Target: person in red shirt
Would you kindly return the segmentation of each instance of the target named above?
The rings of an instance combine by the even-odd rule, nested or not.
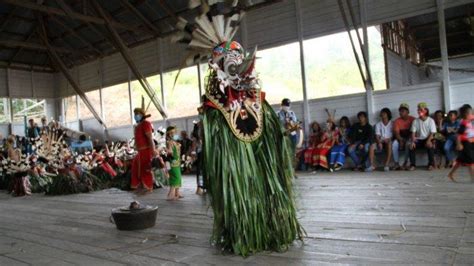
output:
[[[131,188],[139,193],[144,192],[151,192],[153,189],[153,185],[154,179],[152,169],[152,160],[157,154],[152,136],[153,128],[152,123],[145,119],[151,116],[146,114],[144,108],[134,108],[134,118],[137,123],[134,130],[135,148],[138,152],[132,163],[132,167]]]
[[[474,183],[474,116],[472,112],[472,107],[468,104],[464,104],[460,109],[460,114],[462,119],[457,133],[458,133],[456,149],[458,150],[458,156],[454,165],[451,171],[449,172],[448,177],[451,181],[456,182],[454,176],[455,173],[460,166],[465,166],[469,167],[471,179]]]
[[[402,168],[399,162],[399,152],[404,150],[405,158],[405,165],[408,158],[408,149],[406,144],[410,138],[411,133],[410,132],[411,125],[415,118],[409,115],[409,105],[405,103],[401,103],[399,107],[399,115],[401,116],[394,121],[393,129],[393,133],[394,139],[392,145],[392,153],[395,164],[393,168],[395,170],[401,170]]]

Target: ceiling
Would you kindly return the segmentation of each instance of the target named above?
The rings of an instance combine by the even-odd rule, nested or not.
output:
[[[119,35],[124,44],[130,48],[174,33],[177,16],[188,18],[197,14],[197,10],[188,8],[188,0],[44,0],[0,0],[0,67],[4,67],[49,72],[56,72],[57,68],[50,61],[42,33],[46,33],[47,40],[51,47],[61,58],[65,65],[69,68],[109,55],[118,51],[105,24],[109,20],[112,27]],[[279,1],[273,0],[247,0],[238,2],[241,8],[248,10]],[[108,19],[104,19],[99,9],[103,10]]]
[[[445,9],[446,34],[447,38],[448,54],[450,58],[470,55],[474,54],[474,4]],[[441,59],[440,43],[437,13],[432,13],[402,20],[406,23],[409,30],[413,35],[418,47],[426,61],[435,61]]]

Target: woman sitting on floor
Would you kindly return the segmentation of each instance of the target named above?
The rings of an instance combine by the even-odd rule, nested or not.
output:
[[[340,120],[338,129],[339,133],[339,138],[337,144],[333,146],[330,152],[330,158],[329,162],[331,171],[337,171],[341,169],[345,163],[345,160],[347,148],[350,142],[349,140],[350,128],[351,127],[350,122],[347,116],[343,116]]]

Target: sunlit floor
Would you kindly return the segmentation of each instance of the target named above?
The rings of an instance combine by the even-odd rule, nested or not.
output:
[[[272,265],[341,263],[370,264],[388,263],[441,264],[474,264],[474,188],[465,169],[459,174],[459,183],[453,183],[444,178],[446,171],[389,172],[359,173],[344,171],[337,173],[300,173],[296,183],[300,219],[308,234],[304,244],[298,242],[285,253],[262,253],[245,259],[238,256],[224,255],[210,245],[209,240],[212,224],[212,212],[205,198],[194,194],[195,179],[189,176],[184,179],[184,199],[178,202],[165,201],[166,190],[160,189],[151,194],[139,198],[140,202],[160,206],[155,228],[132,232],[118,231],[109,220],[110,210],[114,207],[125,205],[134,198],[133,194],[112,189],[93,193],[54,197],[38,195],[28,197],[14,198],[4,193],[0,193],[0,265],[21,265],[25,264],[62,265],[74,264],[93,265],[138,264],[154,265],[159,264],[259,264]]]

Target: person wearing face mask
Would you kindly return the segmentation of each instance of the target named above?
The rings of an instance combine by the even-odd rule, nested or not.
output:
[[[295,129],[297,124],[298,120],[295,114],[291,109],[291,101],[287,98],[286,98],[282,100],[281,104],[281,108],[277,113],[279,119],[282,125],[289,133],[290,137],[293,147],[293,149],[295,149],[297,141],[297,133]]]
[[[167,150],[169,157],[171,161],[170,164],[171,168],[169,171],[169,184],[170,188],[167,200],[177,200],[183,197],[179,191],[182,183],[181,170],[180,150],[181,146],[178,141],[181,137],[177,134],[177,130],[175,126],[171,126],[166,129]]]
[[[134,108],[134,117],[136,124],[134,130],[135,148],[138,152],[132,163],[132,169],[131,188],[139,193],[143,193],[152,192],[154,180],[152,169],[152,161],[153,157],[158,155],[155,149],[155,146],[152,135],[153,131],[153,126],[147,119],[150,115],[146,115],[144,108]]]
[[[412,171],[416,169],[416,150],[422,148],[426,148],[427,150],[429,162],[428,166],[428,170],[433,170],[435,165],[434,164],[434,148],[433,139],[434,135],[437,131],[436,125],[434,120],[429,116],[429,110],[426,103],[423,102],[418,104],[418,113],[419,117],[414,120],[411,127],[411,140],[408,145],[410,150],[409,154],[410,160],[410,166],[408,170]]]
[[[290,99],[286,98],[282,100],[281,104],[281,108],[279,112],[277,112],[277,114],[283,126],[285,126],[285,124],[289,122],[293,122],[295,123],[297,122],[297,118],[295,114],[291,109],[291,103]]]

